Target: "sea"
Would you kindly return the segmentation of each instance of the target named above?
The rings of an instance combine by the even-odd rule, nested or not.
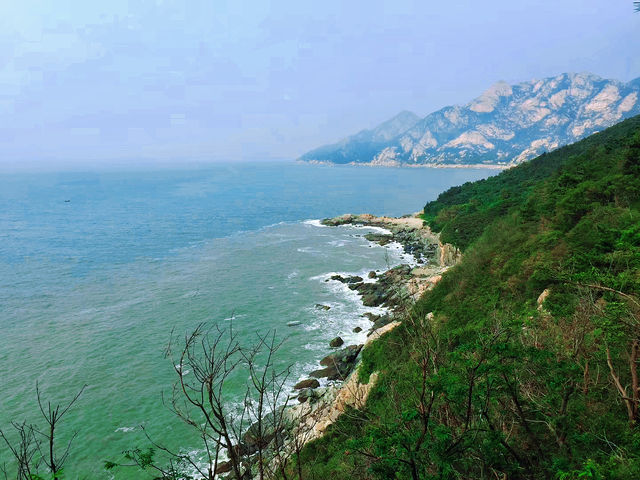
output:
[[[198,452],[200,444],[194,432],[177,418],[167,405],[176,378],[175,365],[165,354],[171,336],[179,337],[199,326],[227,328],[232,325],[241,341],[249,344],[260,335],[274,333],[282,345],[277,354],[277,365],[290,367],[289,386],[306,376],[330,350],[328,342],[338,335],[348,344],[362,343],[371,324],[362,314],[376,310],[364,307],[355,292],[328,278],[335,273],[365,275],[372,270],[382,271],[408,260],[399,246],[382,247],[362,237],[373,229],[353,226],[325,227],[318,220],[346,213],[367,213],[396,216],[416,212],[451,186],[488,177],[497,171],[484,169],[381,168],[311,165],[290,162],[215,163],[205,167],[107,170],[0,174],[0,428],[12,440],[12,422],[42,423],[36,396],[36,383],[44,403],[65,404],[86,384],[86,389],[60,423],[60,448],[75,435],[65,467],[66,479],[145,478],[133,468],[104,469],[104,461],[124,462],[123,451],[151,446],[147,437],[176,451]],[[0,440],[0,462],[11,462],[8,449]],[[229,402],[240,401],[245,390],[229,391]]]

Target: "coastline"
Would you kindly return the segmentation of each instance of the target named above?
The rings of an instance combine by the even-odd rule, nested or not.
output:
[[[366,279],[357,275],[332,275],[324,282],[339,282],[358,294],[363,306],[372,310],[363,314],[371,323],[363,344],[347,345],[340,336],[335,338],[327,345],[328,354],[319,361],[319,368],[303,375],[293,388],[277,419],[271,419],[275,424],[261,427],[266,429],[261,436],[253,435],[256,425],[251,425],[243,434],[240,442],[235,448],[245,453],[248,465],[253,462],[260,443],[265,452],[271,451],[273,439],[281,439],[266,461],[275,469],[279,469],[279,462],[300,452],[304,445],[323,436],[327,430],[346,410],[363,408],[379,377],[379,372],[371,372],[366,381],[361,381],[359,374],[363,351],[383,336],[399,326],[412,304],[439,282],[443,273],[461,260],[461,252],[450,244],[443,244],[417,214],[394,217],[347,214],[311,223],[328,228],[344,225],[360,227],[374,227],[373,233],[366,233],[363,237],[386,248],[401,248],[414,259],[382,271],[370,271]],[[227,473],[231,463],[222,462],[219,473]],[[358,325],[354,331],[365,333]],[[320,303],[315,308],[324,308]]]
[[[346,214],[341,216],[322,220],[321,224],[328,227],[347,225],[375,227],[381,228],[384,233],[366,234],[367,240],[386,246],[394,242],[400,244],[406,253],[411,253],[415,259],[415,263],[399,265],[377,274],[373,282],[357,277],[334,276],[329,280],[343,282],[360,294],[360,299],[365,306],[386,307],[389,313],[383,316],[371,315],[372,325],[364,344],[333,347],[334,351],[321,360],[320,365],[325,367],[311,373],[296,385],[295,394],[289,398],[299,403],[289,405],[287,415],[294,426],[292,430],[293,441],[298,447],[323,436],[328,427],[348,408],[363,408],[369,395],[378,378],[378,373],[373,371],[366,384],[360,381],[358,372],[362,357],[362,351],[378,339],[401,324],[403,312],[426,291],[434,287],[448,269],[460,261],[461,255],[459,250],[448,244],[443,244],[417,214],[400,217],[375,216],[368,214]],[[322,388],[316,380],[319,376],[333,374],[332,383]]]
[[[375,163],[371,162],[364,163],[356,162],[351,162],[342,164],[338,164],[333,162],[314,160],[296,160],[296,163],[313,165],[334,166],[347,166],[370,167],[382,167],[405,168],[424,168],[447,169],[477,169],[500,170],[505,170],[518,165],[513,163],[505,164],[444,164],[436,163],[414,164],[409,164],[391,161]]]

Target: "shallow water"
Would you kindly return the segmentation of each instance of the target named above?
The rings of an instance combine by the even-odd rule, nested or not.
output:
[[[149,432],[173,448],[195,449],[198,441],[161,403],[162,392],[169,393],[174,378],[173,365],[163,355],[172,328],[181,333],[203,322],[227,325],[231,319],[241,338],[249,342],[257,334],[273,330],[286,342],[277,359],[281,365],[293,364],[291,383],[305,375],[328,351],[328,340],[340,334],[348,344],[362,341],[365,335],[351,332],[357,324],[366,329],[370,323],[360,315],[366,311],[356,294],[338,282],[324,282],[333,273],[363,274],[376,269],[382,270],[403,261],[401,251],[372,245],[361,236],[370,230],[348,226],[332,228],[320,226],[315,219],[351,212],[397,215],[416,211],[448,187],[496,173],[488,170],[405,169],[313,166],[285,163],[219,165],[190,171],[110,172],[0,175],[0,427],[6,427],[11,419],[37,420],[35,382],[55,402],[70,398],[84,383],[89,386],[65,421],[65,432],[79,431],[66,471],[70,478],[110,478],[101,466],[105,459],[118,460],[123,449],[147,445],[139,426],[145,424]],[[115,471],[115,478],[139,478],[137,471]],[[315,308],[317,302],[332,307],[327,311]]]

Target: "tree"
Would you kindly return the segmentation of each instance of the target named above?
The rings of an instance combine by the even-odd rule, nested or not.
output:
[[[290,434],[294,423],[287,411],[288,398],[286,387],[291,367],[278,368],[274,360],[283,342],[277,342],[275,332],[257,336],[257,341],[251,346],[242,346],[232,325],[227,328],[200,324],[180,340],[172,335],[166,355],[172,360],[177,378],[169,398],[163,401],[180,420],[194,429],[201,441],[200,446],[204,454],[204,461],[189,453],[173,451],[156,441],[143,429],[152,446],[145,449],[135,448],[124,452],[126,463],[106,462],[105,468],[132,466],[157,472],[161,478],[174,480],[197,477],[208,480],[213,480],[222,474],[230,473],[233,478],[240,479],[257,477],[262,480],[280,475],[287,479],[286,464],[295,451]],[[244,376],[246,389],[243,400],[237,405],[237,383]],[[163,458],[155,458],[158,451]],[[234,382],[236,389],[230,387]]]
[[[58,450],[56,441],[61,421],[79,398],[85,389],[85,384],[68,403],[53,406],[50,401],[43,399],[38,383],[36,384],[37,403],[45,423],[43,427],[33,424],[29,424],[25,421],[18,423],[13,421],[12,425],[18,439],[11,441],[9,433],[0,429],[0,437],[9,449],[10,454],[14,460],[17,480],[38,480],[43,478],[43,469],[50,475],[51,480],[61,480],[64,465],[69,455],[72,443],[78,433],[76,431],[67,443],[63,450]],[[2,468],[5,478],[9,479],[9,468],[4,464]]]

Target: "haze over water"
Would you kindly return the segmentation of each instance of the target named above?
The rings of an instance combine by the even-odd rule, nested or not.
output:
[[[334,282],[324,282],[332,272],[363,273],[402,262],[401,252],[372,245],[361,236],[368,230],[351,227],[328,228],[309,221],[349,212],[397,215],[418,211],[448,187],[489,176],[497,171],[462,169],[413,169],[334,167],[282,163],[219,164],[205,169],[82,173],[6,174],[0,178],[0,427],[14,420],[38,420],[34,387],[37,380],[46,396],[56,403],[70,398],[85,382],[89,387],[65,421],[65,432],[79,431],[66,471],[70,478],[109,478],[102,468],[103,459],[118,460],[123,449],[148,446],[138,425],[145,424],[151,434],[173,448],[196,449],[197,443],[190,432],[162,405],[161,394],[170,392],[174,378],[173,365],[162,356],[172,328],[181,333],[204,321],[227,325],[231,316],[243,340],[251,341],[256,333],[274,329],[286,342],[278,360],[282,365],[293,364],[292,383],[309,372],[328,351],[328,340],[340,334],[348,344],[362,342],[365,334],[352,334],[355,325],[370,326],[360,315],[366,311],[353,292]],[[140,478],[137,471],[117,471],[116,478]],[[332,306],[328,312],[314,308],[317,303]]]

